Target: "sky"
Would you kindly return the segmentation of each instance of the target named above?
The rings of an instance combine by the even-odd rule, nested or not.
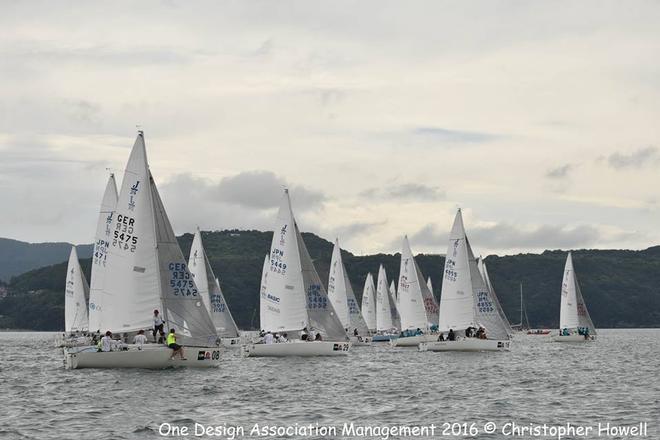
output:
[[[657,172],[660,162],[660,1],[531,1],[246,1],[78,2],[0,2],[0,236],[32,242],[51,241],[92,243],[101,199],[109,171],[121,176],[138,128],[144,130],[150,166],[176,233],[233,228],[271,230],[283,187],[289,187],[299,227],[330,240],[338,236],[342,247],[356,254],[400,252],[402,235],[408,234],[414,253],[444,253],[456,208],[462,208],[468,236],[476,253],[500,255],[556,249],[601,248],[643,249],[660,243],[660,191]]]

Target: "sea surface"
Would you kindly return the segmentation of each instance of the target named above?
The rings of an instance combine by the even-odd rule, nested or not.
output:
[[[434,435],[407,436],[390,434],[389,438],[559,438],[555,436],[504,435],[505,424],[563,426],[590,426],[595,429],[587,435],[567,436],[561,438],[660,438],[660,329],[646,330],[600,330],[598,342],[577,345],[552,343],[544,336],[517,335],[510,353],[424,353],[405,348],[393,349],[386,344],[353,348],[348,358],[241,358],[238,351],[225,351],[220,369],[120,370],[64,370],[61,351],[52,347],[54,333],[0,333],[0,439],[92,439],[229,438],[233,435],[195,436],[195,423],[208,428],[243,427],[245,433],[234,432],[236,438],[386,438],[365,433],[342,433],[344,423],[365,427],[379,427],[436,425]],[[249,435],[254,426],[296,427],[303,426],[337,427],[337,433],[299,432],[290,435]],[[595,430],[600,426],[632,426],[646,421],[647,437],[605,436]],[[188,435],[161,436],[169,427],[190,428]],[[496,423],[496,433],[486,434],[483,427],[488,422]],[[480,432],[468,432],[471,425]]]

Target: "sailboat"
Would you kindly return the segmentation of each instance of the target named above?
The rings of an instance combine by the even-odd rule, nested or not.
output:
[[[360,310],[352,287],[345,268],[341,255],[341,250],[338,239],[336,239],[334,245],[329,274],[328,287],[328,296],[342,324],[349,335],[352,346],[368,345],[371,341],[369,330]]]
[[[506,326],[497,310],[496,305],[481,275],[464,228],[461,211],[459,208],[449,238],[448,249],[446,255],[439,310],[439,330],[444,333],[452,331],[456,338],[449,341],[443,340],[421,343],[419,347],[420,351],[494,351],[509,350],[510,346]],[[467,328],[476,328],[481,326],[486,329],[487,340],[473,337],[461,337],[467,333]]]
[[[370,334],[374,334],[377,328],[376,315],[376,290],[372,274],[368,273],[364,283],[361,307],[362,314],[368,328]]]
[[[378,275],[376,291],[376,327],[377,333],[373,337],[373,342],[382,342],[389,341],[394,338],[398,337],[399,331],[397,324],[398,313],[396,309],[395,299],[388,284],[387,275],[384,267],[380,264]]]
[[[504,325],[507,334],[509,338],[513,338],[514,332],[503,309],[495,292],[495,290],[491,282],[486,264],[483,258],[480,256],[478,259],[478,268],[484,282],[488,290],[490,298],[493,302],[502,322]]]
[[[214,274],[204,248],[200,230],[196,230],[190,252],[188,266],[196,285],[200,295],[209,313],[220,339],[222,345],[229,348],[236,348],[240,347],[240,340],[239,331],[230,311],[220,286],[219,281]]]
[[[177,329],[177,343],[184,346],[186,359],[171,359],[172,350],[161,344],[124,345],[118,350],[98,353],[95,347],[78,347],[65,350],[65,365],[69,368],[161,368],[182,366],[191,367],[213,367],[219,364],[220,351],[218,347],[216,330],[187,266],[148,166],[143,134],[140,130],[129,157],[117,203],[109,225],[112,232],[105,256],[104,278],[99,287],[101,329],[125,336],[152,327],[152,313],[154,309],[160,310],[167,329]]]
[[[60,348],[65,347],[70,347],[89,344],[90,339],[87,336],[89,325],[87,299],[89,295],[89,287],[79,262],[75,245],[71,250],[68,262],[66,282],[65,285],[65,332],[56,339],[55,346]]]
[[[407,236],[403,239],[398,287],[398,299],[402,333],[398,338],[391,341],[391,346],[412,346],[417,347],[420,343],[438,340],[437,330],[438,326],[438,306],[433,295],[425,283],[424,278],[413,256]]]
[[[111,243],[113,215],[116,208],[118,196],[115,178],[114,174],[110,174],[103,196],[98,218],[92,257],[91,264],[91,272],[89,306],[89,328],[91,332],[98,332],[107,327],[103,321],[103,300],[105,296],[103,293],[103,288],[105,281],[105,270],[107,262],[107,254]]]
[[[293,214],[288,190],[284,190],[273,235],[268,263],[268,277],[260,296],[261,328],[272,333],[287,334],[287,339],[292,342],[278,343],[250,343],[242,346],[242,354],[247,357],[258,356],[323,356],[346,355],[350,348],[349,339],[317,273],[301,235]],[[318,332],[323,340],[305,341],[297,339],[300,332],[307,330],[312,336]]]
[[[561,292],[560,325],[559,335],[553,336],[553,341],[558,342],[578,342],[591,341],[596,339],[596,330],[591,319],[579,286],[573,265],[572,257],[572,253],[569,251],[565,266]]]

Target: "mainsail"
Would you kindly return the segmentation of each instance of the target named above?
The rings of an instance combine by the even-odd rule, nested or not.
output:
[[[438,307],[435,299],[425,283],[423,276],[413,256],[408,240],[406,235],[403,240],[401,256],[400,273],[398,287],[398,308],[401,320],[401,329],[416,329],[418,328],[428,330],[432,325],[437,325],[438,313]]]
[[[220,287],[218,279],[215,276],[204,248],[200,230],[196,230],[190,252],[188,266],[196,285],[200,295],[203,300],[218,333],[221,337],[234,338],[239,336],[239,332]]]
[[[102,320],[103,304],[104,295],[102,293],[105,280],[105,273],[108,249],[111,241],[111,226],[118,196],[114,174],[110,174],[103,197],[98,218],[92,259],[90,295],[89,300],[89,327],[90,331],[99,331],[107,327]]]
[[[564,275],[562,284],[560,316],[560,329],[575,329],[579,327],[589,328],[590,335],[596,334],[595,328],[588,311],[579,286],[573,265],[572,257],[572,253],[569,251],[567,258],[564,271]]]
[[[217,340],[217,333],[186,264],[148,166],[143,134],[139,132],[127,164],[116,208],[111,225],[112,234],[106,260],[105,279],[102,290],[103,299],[102,328],[118,332],[129,332],[152,327],[153,309],[160,309],[168,328],[176,328],[182,341],[187,345],[209,345]]]
[[[87,299],[89,292],[89,287],[79,262],[76,247],[72,246],[68,263],[65,291],[65,331],[69,333],[77,331],[85,331],[89,329]]]
[[[352,287],[345,268],[341,255],[341,250],[337,239],[336,239],[333,250],[329,274],[328,287],[328,295],[337,314],[341,321],[344,328],[349,330],[350,335],[355,328],[362,335],[366,335],[369,330],[360,310]]]
[[[478,261],[478,267],[484,281],[487,287],[489,292],[490,298],[496,306],[497,311],[508,335],[512,336],[514,333],[503,309],[496,294],[493,286],[491,282],[486,264],[483,258],[480,256],[477,261]]]
[[[346,332],[330,301],[313,264],[294,218],[289,197],[288,190],[285,190],[277,217],[277,221],[273,236],[270,253],[268,281],[266,285],[266,294],[261,296],[261,327],[266,330],[279,332],[300,330],[306,327],[310,330],[318,330],[329,340],[347,340]]]
[[[442,332],[452,329],[456,332],[464,330],[468,327],[482,326],[486,328],[489,339],[507,339],[508,334],[495,306],[489,295],[488,289],[482,277],[464,229],[461,211],[459,208],[449,238],[449,242],[446,256],[439,311],[439,327]]]
[[[392,297],[388,283],[386,272],[383,266],[380,264],[377,283],[376,296],[377,307],[376,308],[376,323],[377,331],[389,331],[396,328],[396,306]]]
[[[376,297],[376,291],[372,274],[368,273],[364,283],[361,307],[363,317],[370,331],[371,332],[375,332],[377,327],[377,314],[376,310],[377,306]]]

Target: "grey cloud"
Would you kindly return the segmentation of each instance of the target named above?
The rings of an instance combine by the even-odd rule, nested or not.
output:
[[[574,166],[570,164],[566,164],[561,166],[551,169],[546,173],[546,177],[552,179],[561,179],[567,177],[572,170],[573,170]]]
[[[405,183],[397,185],[395,184],[377,188],[371,188],[361,192],[360,196],[364,198],[395,199],[430,201],[444,200],[447,197],[445,191],[436,186],[432,186],[414,183]]]
[[[582,225],[571,227],[552,225],[543,225],[530,229],[507,223],[499,223],[492,226],[471,228],[466,232],[474,249],[482,247],[497,249],[542,249],[573,248],[593,245],[604,238],[594,226]],[[411,241],[421,243],[427,246],[438,246],[442,251],[447,244],[448,231],[439,232],[434,225],[429,224],[411,236]]]
[[[659,159],[659,152],[657,148],[650,145],[649,147],[643,148],[629,154],[625,154],[617,152],[612,154],[607,157],[607,162],[609,166],[615,169],[636,168],[640,168],[650,162]]]
[[[439,127],[417,127],[411,131],[414,135],[426,138],[432,141],[444,144],[471,143],[484,143],[493,141],[499,139],[501,136],[485,132],[453,130]]]

